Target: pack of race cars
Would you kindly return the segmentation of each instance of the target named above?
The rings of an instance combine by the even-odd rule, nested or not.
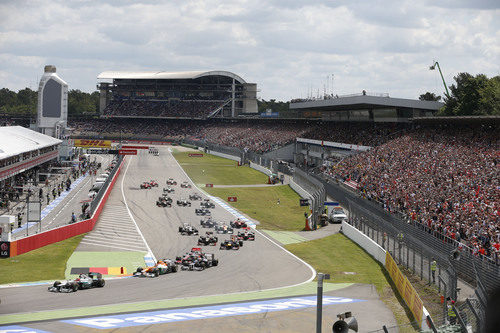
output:
[[[219,250],[238,250],[243,246],[245,241],[255,241],[255,233],[249,228],[245,222],[238,219],[225,223],[215,220],[212,216],[210,209],[215,208],[215,204],[208,199],[203,199],[199,193],[190,193],[187,200],[185,197],[176,200],[177,206],[184,207],[192,207],[192,201],[200,201],[199,208],[195,208],[195,214],[204,217],[200,221],[200,226],[206,230],[202,235],[197,228],[189,223],[183,223],[178,229],[180,236],[197,236],[197,242],[193,239],[193,245],[198,245],[183,255],[179,256],[174,259],[160,259],[155,265],[148,267],[138,267],[132,276],[154,278],[164,274],[176,273],[180,270],[195,271],[202,271],[208,268],[218,266],[219,262],[214,253],[205,253],[200,246],[219,246]],[[104,287],[105,283],[101,273],[91,272],[87,274],[81,274],[75,280],[57,281],[47,290],[54,292],[74,292],[78,290]],[[172,207],[173,201],[171,194],[175,193],[174,187],[178,182],[170,178],[166,181],[167,187],[162,189],[162,194],[156,201],[156,207]],[[150,189],[160,186],[154,179],[140,184],[140,189]],[[181,188],[191,189],[191,185],[185,181],[180,184]],[[218,235],[228,235],[226,239],[220,240]]]

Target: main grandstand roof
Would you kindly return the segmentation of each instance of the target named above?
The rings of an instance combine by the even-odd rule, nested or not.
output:
[[[18,155],[26,152],[51,146],[57,144],[59,144],[63,141],[20,126],[4,126],[0,128],[0,159],[4,159],[9,157]]]
[[[179,79],[194,79],[207,76],[224,76],[232,78],[241,83],[247,83],[241,77],[231,72],[225,71],[191,71],[177,72],[155,71],[134,72],[132,71],[107,71],[100,73],[97,77],[97,79],[168,79],[172,80]]]

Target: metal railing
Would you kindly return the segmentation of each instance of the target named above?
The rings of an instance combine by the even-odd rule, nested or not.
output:
[[[100,189],[90,204],[89,211],[91,217],[94,213],[99,204],[107,189],[122,163],[124,157],[123,155],[119,155],[117,162],[115,166],[111,171],[104,184]]]

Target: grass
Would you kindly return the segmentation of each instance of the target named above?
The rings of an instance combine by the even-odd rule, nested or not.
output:
[[[304,212],[308,212],[308,207],[301,207],[299,204],[299,195],[287,185],[281,185],[279,186],[254,188],[250,187],[246,188],[242,187],[238,188],[205,188],[204,190],[210,194],[221,198],[227,201],[227,196],[236,196],[238,201],[229,203],[237,209],[260,222],[259,229],[296,231],[303,230],[305,225]],[[276,204],[279,197],[280,204]]]
[[[80,235],[72,238],[37,249],[21,255],[10,258],[0,260],[0,284],[23,282],[29,282],[47,280],[65,279],[66,262],[80,242],[84,235]]]
[[[313,266],[319,272],[328,273],[332,276],[330,282],[341,283],[361,283],[374,285],[382,300],[394,314],[398,325],[403,326],[399,332],[414,332],[416,331],[410,324],[409,318],[413,318],[408,308],[404,305],[404,301],[399,296],[395,287],[385,269],[360,247],[342,234],[336,234],[319,239],[306,242],[291,244],[284,247]],[[345,272],[352,272],[356,274],[345,274]]]
[[[261,184],[265,184],[268,178],[266,175],[247,166],[237,166],[237,162],[235,161],[204,153],[202,157],[188,157],[192,153],[203,153],[201,151],[184,152],[174,151],[174,156],[185,171],[193,181],[197,184],[235,185]]]

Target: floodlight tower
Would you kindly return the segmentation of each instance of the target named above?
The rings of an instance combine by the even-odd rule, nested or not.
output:
[[[439,63],[436,61],[435,61],[432,66],[429,67],[429,70],[435,70],[436,66],[437,66],[438,69],[444,86],[445,87],[446,95],[447,98],[451,98],[450,97],[447,86],[444,79]]]

